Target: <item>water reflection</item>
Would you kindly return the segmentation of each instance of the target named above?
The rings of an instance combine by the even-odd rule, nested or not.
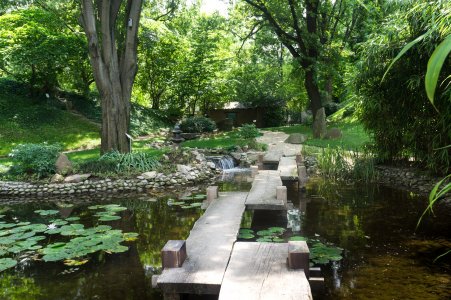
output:
[[[162,299],[162,295],[156,290],[151,288],[151,275],[160,271],[161,262],[160,257],[160,251],[168,239],[186,239],[194,223],[203,212],[199,209],[182,209],[178,207],[169,207],[166,203],[168,197],[161,198],[157,201],[146,201],[140,200],[136,197],[114,199],[107,202],[124,205],[128,209],[120,213],[121,219],[106,223],[116,229],[121,229],[125,232],[139,232],[139,239],[135,242],[130,242],[126,244],[129,248],[128,252],[117,254],[95,253],[87,264],[79,267],[67,267],[62,262],[46,263],[39,261],[31,261],[19,264],[16,268],[0,273],[0,299],[152,299]],[[31,202],[26,204],[13,205],[7,213],[7,217],[15,216],[20,220],[27,220],[33,222],[43,222],[42,217],[32,212],[37,209],[55,209],[56,203]],[[70,212],[64,211],[64,216],[80,216],[80,222],[88,226],[93,226],[97,221],[87,208],[88,204],[82,203],[73,206]],[[89,205],[103,203],[94,200]]]

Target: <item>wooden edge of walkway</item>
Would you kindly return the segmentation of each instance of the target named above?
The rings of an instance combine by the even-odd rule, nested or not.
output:
[[[219,300],[235,300],[239,299],[254,300],[270,300],[301,299],[311,300],[312,296],[309,282],[303,270],[296,270],[288,269],[287,265],[288,243],[236,242],[222,284],[219,295]]]
[[[211,202],[208,208],[205,212],[195,223],[186,242],[187,257],[181,267],[164,269],[162,273],[158,278],[156,284],[165,294],[179,294],[183,293],[194,294],[218,294],[227,265],[230,258],[234,243],[236,242],[242,218],[245,208],[245,201],[247,196],[247,192],[224,192],[219,194],[219,197]]]

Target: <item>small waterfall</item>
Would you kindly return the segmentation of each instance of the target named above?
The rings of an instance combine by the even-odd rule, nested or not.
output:
[[[213,156],[207,157],[207,160],[212,161],[218,169],[226,170],[231,169],[233,169],[235,166],[235,162],[234,158],[228,155],[223,155],[225,156]]]

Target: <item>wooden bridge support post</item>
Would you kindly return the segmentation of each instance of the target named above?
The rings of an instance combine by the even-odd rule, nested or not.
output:
[[[170,268],[178,268],[182,266],[184,261],[187,257],[186,242],[183,240],[169,240],[165,245],[161,251],[162,265],[163,269]]]
[[[213,200],[218,198],[218,186],[209,186],[208,188],[207,186],[206,193],[207,199],[206,199],[208,203],[211,203]]]
[[[310,276],[309,267],[310,269],[309,262],[309,249],[305,241],[288,241],[288,267],[292,269],[303,269],[308,280]]]
[[[252,178],[256,178],[255,177],[258,173],[259,167],[257,166],[252,166],[250,167],[251,171],[251,174]]]
[[[276,199],[279,201],[283,201],[283,202],[286,208],[287,204],[287,187],[285,186],[277,186],[276,189]]]
[[[304,160],[303,159],[303,155],[301,153],[297,153],[299,154],[296,154],[296,163],[299,165],[303,165]]]
[[[263,170],[263,166],[264,154],[258,154],[258,156],[257,165],[259,170]]]
[[[308,179],[307,174],[306,167],[302,165],[300,166],[298,166],[298,172],[299,188],[305,188],[305,186],[307,182]]]

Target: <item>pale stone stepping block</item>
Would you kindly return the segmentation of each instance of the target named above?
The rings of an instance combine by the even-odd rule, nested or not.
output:
[[[261,170],[255,177],[250,191],[247,197],[246,202],[246,208],[254,210],[283,210],[287,208],[284,201],[280,199],[277,199],[277,187],[283,185],[280,176],[279,171],[265,170]]]
[[[277,164],[282,156],[284,155],[284,153],[283,149],[273,149],[275,150],[271,150],[266,153],[263,158],[263,163]]]
[[[221,283],[232,251],[233,245],[237,238],[243,213],[245,209],[245,200],[248,193],[242,192],[229,192],[225,193],[219,193],[219,197],[212,201],[205,213],[197,220],[186,242],[187,257],[183,264],[180,268],[176,268],[164,269],[157,281],[157,285],[166,294],[178,294],[182,293],[195,294],[219,294]]]
[[[236,300],[240,299],[253,300],[280,300],[291,299],[302,300],[306,299],[311,300],[312,296],[310,286],[303,270],[292,270],[287,268],[288,243],[283,243],[236,242],[234,247],[231,258],[224,277],[219,296],[219,300]]]
[[[282,180],[291,181],[298,181],[298,171],[297,166],[296,157],[281,157],[279,162],[278,169],[279,173],[280,171],[280,176]]]

